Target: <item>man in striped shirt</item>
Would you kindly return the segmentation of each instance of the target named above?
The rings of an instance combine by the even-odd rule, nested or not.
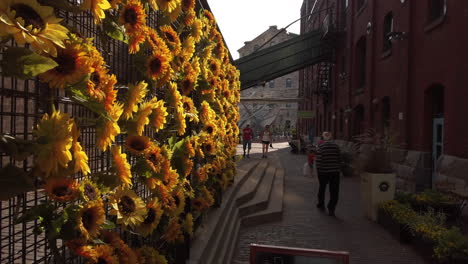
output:
[[[325,209],[325,192],[328,183],[329,185],[330,199],[327,207],[330,216],[335,216],[335,210],[338,200],[340,177],[341,158],[339,146],[331,140],[332,136],[331,132],[324,132],[323,135],[324,142],[318,146],[316,164],[319,182],[318,203],[316,208]]]

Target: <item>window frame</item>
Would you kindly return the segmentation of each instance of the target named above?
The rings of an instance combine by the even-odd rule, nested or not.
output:
[[[292,88],[292,79],[291,78],[287,78],[285,82],[285,87],[288,88]]]

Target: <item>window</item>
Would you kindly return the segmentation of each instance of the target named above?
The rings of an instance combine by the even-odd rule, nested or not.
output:
[[[446,11],[446,0],[429,0],[429,21],[433,21],[445,15]]]
[[[286,81],[286,88],[291,88],[292,86],[292,82],[291,78],[287,78]]]
[[[286,108],[290,108],[291,106],[291,104],[286,104]]]
[[[270,80],[272,81],[269,81],[269,88],[274,88],[275,86],[274,80]]]
[[[387,51],[391,49],[392,45],[392,44],[389,38],[389,33],[392,32],[393,32],[393,16],[392,12],[390,12],[385,16],[384,20],[383,29],[383,51]]]
[[[366,39],[365,37],[361,37],[356,46],[356,61],[357,67],[356,71],[357,77],[357,88],[359,89],[364,87],[365,86],[366,78]]]

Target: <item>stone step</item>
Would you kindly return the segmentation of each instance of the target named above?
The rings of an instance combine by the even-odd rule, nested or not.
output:
[[[255,169],[251,176],[246,180],[239,191],[239,192],[236,198],[236,205],[239,206],[251,200],[254,196],[264,175],[265,170],[268,165],[268,161],[266,160],[261,160],[257,167]]]
[[[258,212],[267,208],[275,176],[276,168],[270,166],[266,170],[265,174],[259,185],[254,197],[248,202],[239,207],[239,216],[241,217]]]
[[[205,263],[204,258],[209,251],[213,250],[212,246],[212,242],[220,231],[224,229],[225,220],[230,218],[225,216],[231,215],[234,207],[234,200],[236,197],[239,190],[244,183],[251,175],[255,170],[259,164],[258,160],[253,160],[248,162],[244,162],[240,166],[236,168],[236,173],[233,186],[226,191],[223,195],[223,200],[220,207],[211,209],[204,215],[202,225],[197,229],[191,242],[190,257],[187,263],[194,264]]]
[[[227,253],[231,248],[235,246],[236,241],[240,226],[240,224],[237,205],[247,202],[254,197],[257,190],[265,174],[266,169],[268,165],[268,161],[262,160],[257,166],[242,185],[240,188],[235,200],[230,206],[227,214],[225,214],[223,219],[220,219],[221,225],[219,225],[219,229],[215,231],[214,235],[209,243],[209,248],[212,250],[207,250],[201,257],[205,263],[211,264],[226,263],[221,261],[227,257],[226,251]]]
[[[278,221],[282,219],[283,209],[284,185],[284,168],[280,168],[276,170],[275,180],[274,178],[273,187],[269,199],[268,207],[264,210],[242,217],[241,222],[241,226],[253,226],[269,222]]]

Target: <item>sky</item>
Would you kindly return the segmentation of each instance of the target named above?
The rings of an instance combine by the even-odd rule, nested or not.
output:
[[[275,25],[280,29],[285,27],[295,20],[300,18],[300,10],[303,0],[207,0],[230,51],[235,60],[240,56],[237,50],[244,46],[244,42],[252,40],[265,31],[271,26]],[[288,27],[287,31],[299,34],[300,28],[300,20],[294,24]]]

